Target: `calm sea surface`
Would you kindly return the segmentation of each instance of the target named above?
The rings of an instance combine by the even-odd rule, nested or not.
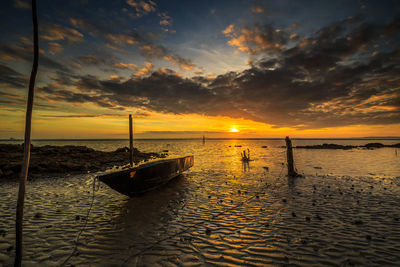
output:
[[[255,266],[296,264],[301,265],[396,265],[400,264],[400,150],[395,148],[339,150],[316,150],[294,149],[295,168],[306,177],[290,181],[285,176],[285,140],[206,140],[204,145],[201,140],[138,140],[133,143],[139,150],[149,152],[161,152],[168,149],[168,157],[195,155],[195,165],[181,177],[164,187],[140,197],[128,198],[103,185],[96,190],[92,209],[85,229],[80,238],[76,253],[67,264],[86,264],[156,266],[182,265],[189,266],[215,264],[222,265]],[[25,221],[25,264],[60,265],[72,251],[76,236],[85,223],[86,215],[91,202],[93,180],[99,173],[89,174],[62,177],[55,179],[40,179],[28,182]],[[0,194],[0,265],[11,265],[13,256],[14,222],[17,188],[17,182],[2,182]],[[32,145],[84,145],[99,150],[110,151],[128,145],[128,141],[34,141]],[[328,143],[359,145],[374,142],[393,144],[400,140],[293,140],[293,146]],[[242,165],[240,153],[249,148],[252,161],[247,165]]]

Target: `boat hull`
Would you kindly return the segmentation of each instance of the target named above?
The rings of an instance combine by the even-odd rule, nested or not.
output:
[[[113,189],[128,196],[132,196],[144,193],[148,191],[152,190],[165,184],[194,165],[194,156],[186,156],[186,157],[157,161],[141,165],[140,166],[117,172],[99,176],[99,180],[103,182]]]

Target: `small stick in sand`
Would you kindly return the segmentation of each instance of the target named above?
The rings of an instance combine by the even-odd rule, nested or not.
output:
[[[26,182],[28,174],[29,164],[30,159],[31,137],[31,123],[33,103],[35,82],[38,68],[39,56],[38,33],[38,22],[37,15],[36,0],[32,0],[32,6],[31,4],[33,27],[34,47],[33,64],[29,83],[29,87],[27,105],[25,125],[24,152],[23,159],[23,163],[21,169],[19,187],[17,204],[16,215],[16,237],[15,241],[16,247],[15,253],[14,266],[21,266],[22,261],[23,247],[23,226],[24,206],[24,202],[26,186]]]

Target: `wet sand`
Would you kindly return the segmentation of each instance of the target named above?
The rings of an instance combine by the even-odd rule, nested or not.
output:
[[[394,266],[400,264],[400,190],[399,181],[386,179],[381,181],[366,177],[351,178],[347,177],[311,176],[290,181],[283,175],[266,173],[263,177],[250,176],[245,182],[232,175],[209,171],[206,177],[192,171],[165,187],[144,196],[129,199],[102,185],[96,195],[93,208],[87,227],[79,240],[78,254],[70,259],[69,264],[80,265],[88,264],[142,266],[193,266],[209,264],[245,266],[286,265],[332,265],[337,266],[360,265]],[[90,186],[92,177],[83,176],[57,180],[57,184],[50,179],[43,179],[31,182],[28,186],[25,229],[25,264],[60,265],[71,252],[74,240],[84,221],[91,198]],[[13,246],[14,231],[13,227],[16,187],[16,183],[10,182],[2,185],[3,189],[0,194],[2,215],[0,221],[0,264],[11,265],[14,251]],[[225,182],[221,183],[220,176],[225,176]],[[200,176],[204,179],[194,179]]]
[[[92,210],[85,230],[80,237],[76,253],[66,265],[149,266],[198,266],[211,265],[234,266],[284,266],[291,265],[314,266],[400,266],[400,177],[399,158],[392,147],[373,150],[296,150],[294,155],[297,168],[306,178],[287,179],[284,166],[285,152],[280,143],[272,144],[267,143],[269,149],[261,148],[265,141],[215,142],[204,145],[180,141],[168,141],[168,145],[162,142],[146,146],[142,145],[143,151],[161,151],[167,148],[172,156],[195,155],[195,166],[165,187],[139,197],[129,198],[117,193],[102,183],[96,192]],[[73,175],[56,178],[35,179],[27,183],[27,193],[25,223],[25,246],[24,265],[59,266],[72,252],[75,238],[85,223],[85,217],[91,202],[93,178],[100,173]],[[17,188],[16,181],[2,181],[0,194],[0,265],[12,266],[14,254],[14,224]],[[249,146],[254,160],[247,166],[241,165],[240,152]]]

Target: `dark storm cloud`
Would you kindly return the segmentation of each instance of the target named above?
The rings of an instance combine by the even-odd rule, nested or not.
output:
[[[181,77],[173,72],[154,72],[148,77],[130,79],[126,81],[114,80],[100,80],[93,76],[85,76],[75,80],[75,85],[82,93],[74,93],[63,90],[48,90],[53,100],[83,103],[89,101],[104,107],[136,107],[161,112],[179,114],[195,113],[209,115],[221,115],[246,118],[279,126],[288,126],[302,128],[314,128],[363,124],[388,124],[400,122],[400,80],[398,76],[400,65],[400,51],[398,46],[380,46],[383,37],[394,44],[398,44],[398,35],[392,27],[398,27],[398,18],[386,25],[376,25],[364,23],[360,20],[335,23],[318,31],[306,38],[300,39],[293,47],[277,50],[274,59],[268,56],[253,63],[252,67],[242,72],[229,72],[210,80],[198,75],[191,79]],[[271,49],[264,50],[253,48],[262,58],[263,54],[270,55]],[[267,32],[265,36],[272,34],[269,28],[264,28]],[[258,33],[261,37],[260,27],[256,25]]]

